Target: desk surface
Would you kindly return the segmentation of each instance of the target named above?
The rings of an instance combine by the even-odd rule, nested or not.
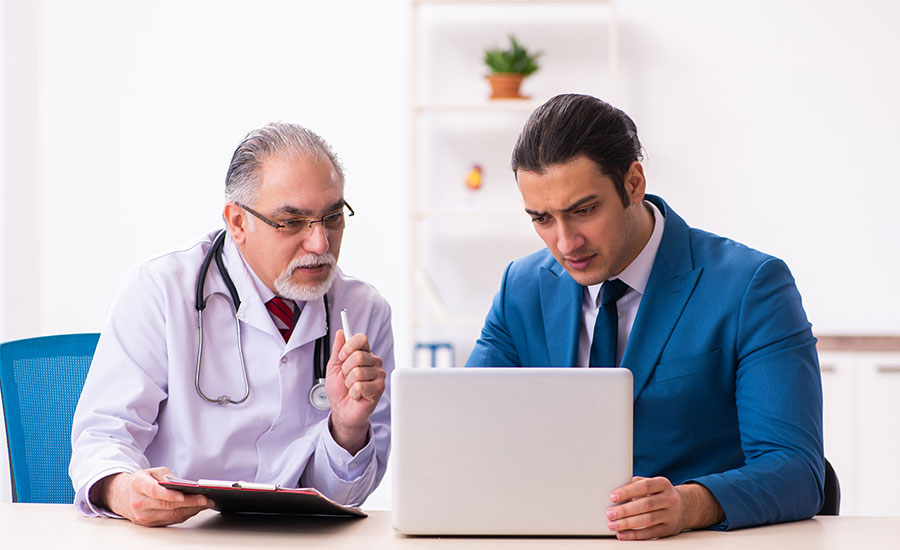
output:
[[[613,548],[663,548],[669,549],[726,548],[733,550],[813,550],[824,549],[845,550],[849,548],[900,550],[900,517],[819,517],[806,521],[725,532],[702,531],[686,533],[661,541],[622,543],[610,538],[408,537],[396,533],[391,526],[390,512],[373,512],[364,519],[299,518],[280,516],[224,516],[209,510],[178,526],[163,528],[140,527],[126,521],[81,517],[71,505],[2,503],[0,507],[0,532],[5,548],[49,548],[70,549],[127,548],[131,549],[190,548],[326,548],[360,550],[454,548],[475,549]]]

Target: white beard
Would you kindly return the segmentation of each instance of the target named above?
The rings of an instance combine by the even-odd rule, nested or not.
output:
[[[336,273],[336,260],[331,253],[321,254],[309,254],[300,258],[293,260],[274,282],[275,289],[279,296],[298,301],[314,301],[324,296],[330,288]],[[293,282],[292,275],[295,270],[302,267],[308,267],[318,265],[328,265],[328,277],[319,284],[304,284]]]

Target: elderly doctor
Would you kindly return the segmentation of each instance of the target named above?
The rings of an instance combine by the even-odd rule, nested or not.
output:
[[[343,169],[329,146],[319,136],[295,124],[275,123],[249,133],[235,151],[226,178],[224,217],[227,228],[140,265],[117,296],[99,342],[73,421],[70,473],[76,493],[75,505],[84,515],[126,518],[141,525],[164,525],[181,522],[211,505],[205,497],[168,490],[156,483],[168,474],[190,479],[244,480],[293,487],[313,487],[334,500],[351,505],[360,504],[382,480],[389,451],[389,372],[393,367],[393,342],[388,304],[372,286],[342,273],[336,265],[346,218],[354,213],[343,197]],[[346,308],[353,334],[345,334],[339,317]],[[202,311],[202,329],[198,329],[199,307]]]

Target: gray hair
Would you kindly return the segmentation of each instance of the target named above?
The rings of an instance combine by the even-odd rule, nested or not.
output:
[[[345,180],[341,163],[329,145],[317,134],[299,125],[281,122],[273,122],[248,133],[236,149],[232,157],[226,177],[225,200],[250,205],[256,202],[259,184],[258,171],[264,160],[274,155],[284,158],[301,157],[316,159],[328,159],[333,166],[342,186]]]

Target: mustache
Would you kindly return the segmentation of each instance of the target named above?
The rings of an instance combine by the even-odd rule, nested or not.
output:
[[[308,254],[296,259],[292,260],[288,267],[288,271],[292,271],[299,268],[321,266],[323,265],[332,266],[336,263],[335,257],[329,253],[323,254]]]

